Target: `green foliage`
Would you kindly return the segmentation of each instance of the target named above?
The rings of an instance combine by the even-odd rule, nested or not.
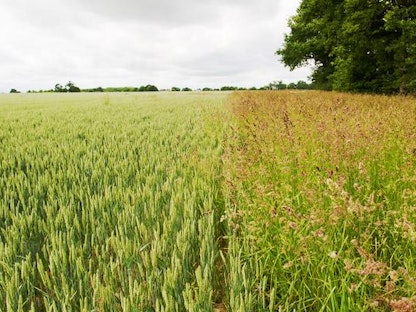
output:
[[[64,87],[60,84],[59,83],[55,85],[54,92],[62,93],[63,92],[81,92],[81,89],[75,85],[72,81],[69,81]]]
[[[312,88],[312,85],[302,80],[301,80],[299,81],[298,81],[296,85],[296,89],[301,90],[307,90]]]
[[[231,86],[224,86],[219,89],[222,91],[231,91],[239,89],[237,88],[239,87]]]
[[[10,90],[10,93],[20,93],[20,92],[13,88]]]
[[[56,84],[54,90],[54,92],[67,92],[67,90],[60,84]]]
[[[80,88],[76,86],[73,82],[69,81],[66,85],[66,88],[67,92],[81,92]]]
[[[289,24],[292,33],[285,36],[285,43],[283,48],[277,51],[285,64],[291,69],[308,64],[311,60],[316,64],[311,78],[317,88],[347,91],[372,92],[394,93],[399,91],[403,93],[415,93],[416,51],[416,27],[414,18],[416,10],[416,4],[412,1],[328,0],[303,0],[295,16],[290,19]]]
[[[104,89],[104,92],[138,92],[139,90],[139,88],[137,87],[108,87]]]
[[[154,92],[159,91],[157,87],[153,85],[147,84],[149,85],[139,87],[138,91],[141,92]]]
[[[88,89],[84,91],[93,92],[103,92],[101,91],[108,92],[154,92],[159,91],[157,87],[149,84],[149,85],[137,87],[108,87],[104,89],[100,88]]]
[[[333,47],[337,45],[337,34],[342,22],[343,17],[342,0],[304,0],[298,9],[297,14],[289,20],[289,25],[291,29],[291,35],[285,35],[285,44],[284,48],[277,51],[277,54],[281,55],[283,62],[291,69],[308,64],[312,58],[315,62],[316,69],[312,75],[312,79],[319,88],[326,89],[328,84],[328,76],[333,73],[332,63],[335,59],[331,53]]]
[[[395,63],[393,74],[396,78],[396,86],[404,93],[416,93],[416,23],[415,19],[416,13],[416,4],[411,4],[411,1],[401,1],[401,4],[390,5],[385,15],[385,26],[386,30],[397,34],[388,45],[387,49],[393,56]]]
[[[101,87],[96,87],[98,88],[84,89],[81,91],[85,92],[104,92],[104,89]]]
[[[286,84],[281,81],[275,81],[271,83],[270,84],[270,88],[274,90],[282,90],[287,89],[287,84]]]

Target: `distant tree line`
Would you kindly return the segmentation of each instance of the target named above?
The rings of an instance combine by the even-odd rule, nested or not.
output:
[[[109,87],[105,88],[99,87],[93,88],[81,89],[77,86],[70,80],[64,87],[60,83],[56,84],[54,88],[49,90],[41,90],[37,91],[33,90],[29,90],[28,93],[33,93],[56,92],[61,93],[70,92],[154,92],[160,90],[154,85],[149,84],[138,87]],[[18,93],[17,89],[11,89],[10,93]]]
[[[111,87],[103,88],[101,87],[88,89],[84,89],[81,91],[86,92],[156,92],[160,90],[154,85],[148,84],[148,85],[137,87]]]
[[[347,1],[333,0],[302,0],[295,16],[289,20],[290,33],[286,35],[284,45],[277,53],[281,58],[283,63],[291,69],[313,63],[315,66],[311,77],[315,88],[330,90],[392,94],[393,93],[416,94],[416,0],[351,0]]]
[[[299,82],[292,82],[288,84],[284,83],[281,81],[276,81],[271,83],[267,86],[269,90],[282,90],[286,89],[299,90],[308,90],[315,89],[315,85],[313,83],[309,83],[302,80],[297,81]]]
[[[196,89],[196,91],[228,91],[251,90],[283,90],[287,89],[306,90],[310,90],[315,88],[315,85],[313,83],[309,83],[301,80],[297,82],[292,82],[287,84],[280,81],[275,81],[261,87],[256,87],[254,86],[250,88],[233,86],[223,86],[219,88],[215,88],[205,87],[201,89]],[[173,87],[169,90],[174,92],[185,91],[192,91],[192,89],[187,87],[183,88]]]
[[[112,87],[102,88],[102,87],[87,89],[82,89],[83,92],[156,92],[160,90],[155,86],[149,84],[145,86],[135,87]]]
[[[275,81],[261,87],[256,87],[254,86],[250,88],[241,87],[233,86],[224,86],[220,88],[210,88],[206,87],[201,90],[204,91],[227,91],[250,90],[283,90],[288,89],[307,90],[314,89],[314,84],[312,83],[308,83],[302,80],[299,81],[286,84],[281,81]]]
[[[178,87],[174,87],[176,86],[172,87],[170,91],[177,92],[182,91],[186,92],[193,91],[191,88],[187,87],[182,88],[182,89]]]
[[[55,92],[59,93],[74,92],[156,92],[160,90],[154,85],[149,84],[138,87],[107,87],[105,88],[101,87],[82,89],[78,88],[71,80],[64,86],[56,84],[54,88],[55,89],[34,91],[29,89],[28,93],[32,93]],[[301,80],[299,81],[286,84],[281,81],[275,81],[261,87],[254,87],[249,88],[233,86],[223,86],[219,88],[213,88],[207,87],[195,89],[197,91],[227,91],[250,90],[277,90],[292,89],[303,90],[314,89],[315,85],[314,83],[308,83]],[[161,91],[186,92],[193,91],[193,89],[188,87],[179,88],[175,86],[168,90],[165,89]],[[10,93],[19,93],[21,92],[11,88]]]

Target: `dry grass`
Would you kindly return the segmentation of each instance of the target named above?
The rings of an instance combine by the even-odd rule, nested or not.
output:
[[[240,293],[243,297],[241,305],[250,306],[252,310],[299,310],[320,311],[382,310],[408,311],[415,309],[416,289],[415,277],[416,207],[416,102],[414,98],[373,96],[318,92],[247,92],[233,94],[231,109],[236,119],[226,156],[227,177],[226,181],[230,196],[229,223],[239,247],[235,251],[240,259],[251,282]]]

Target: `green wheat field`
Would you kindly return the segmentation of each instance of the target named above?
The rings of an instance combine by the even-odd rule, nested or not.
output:
[[[241,92],[191,92],[60,94],[0,94],[0,311],[353,311],[416,311],[416,101],[414,97],[359,95],[313,91],[245,91]]]

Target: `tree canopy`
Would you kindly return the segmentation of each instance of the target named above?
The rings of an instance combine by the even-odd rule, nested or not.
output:
[[[81,92],[80,88],[75,85],[72,81],[69,81],[65,86],[65,87],[58,83],[55,85],[54,92]]]
[[[416,2],[412,0],[303,0],[295,15],[289,21],[290,33],[286,34],[283,48],[277,51],[285,65],[292,69],[311,63],[315,65],[311,78],[316,88],[334,90],[358,92],[393,93],[416,93]]]
[[[153,92],[159,91],[157,87],[153,85],[149,84],[145,86],[141,86],[138,90],[140,92],[150,91]]]

